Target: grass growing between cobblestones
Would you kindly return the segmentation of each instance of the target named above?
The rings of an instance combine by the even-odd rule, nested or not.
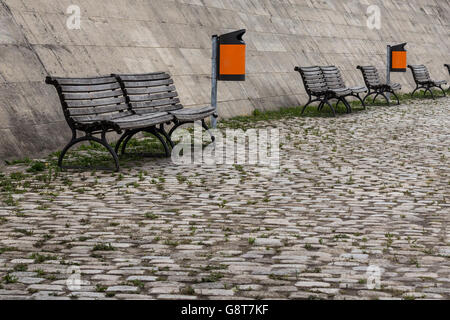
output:
[[[222,120],[219,124],[219,128],[226,129],[224,128],[245,129],[252,127],[254,123],[262,121],[269,121],[290,118],[310,118],[312,117],[327,118],[333,117],[331,110],[327,105],[321,110],[317,110],[318,102],[308,106],[302,115],[303,106],[289,107],[276,110],[263,111],[256,109],[251,116],[240,116],[225,120]],[[431,96],[428,94],[425,98],[421,92],[416,92],[413,97],[408,93],[398,94],[399,100],[401,104],[416,100],[430,100]],[[349,102],[352,109],[352,113],[358,113],[364,111],[361,102],[358,100],[350,100],[355,98],[349,98]],[[378,99],[372,102],[372,99],[366,99],[366,107],[387,106],[386,100]],[[346,109],[341,102],[337,108],[335,103],[332,104],[336,111],[336,115],[338,116],[346,113]],[[443,92],[436,90],[432,90],[436,97],[441,97]],[[396,107],[396,100],[392,95],[391,107]],[[448,89],[446,93],[450,94],[450,89]]]
[[[355,114],[334,119],[327,114],[300,117],[297,112],[257,113],[244,121],[231,120],[233,127],[272,125],[279,128],[282,145],[280,172],[268,175],[249,165],[218,166],[213,168],[174,166],[171,162],[130,156],[120,158],[124,168],[120,173],[91,170],[61,172],[56,166],[57,152],[44,159],[11,161],[0,176],[0,267],[0,297],[11,296],[58,299],[63,298],[166,299],[186,296],[211,299],[229,297],[246,298],[331,299],[364,298],[440,299],[449,297],[448,276],[450,246],[445,218],[448,210],[448,146],[443,138],[448,135],[448,101],[402,97],[407,105],[378,108],[370,106],[364,113],[355,105]],[[80,164],[98,163],[90,158],[111,161],[109,157],[103,159],[103,146],[85,145],[69,156]],[[74,266],[81,266],[82,289],[76,292],[70,291],[65,283]],[[373,265],[381,267],[381,283],[378,288],[368,289],[367,267]],[[137,139],[130,144],[131,149],[162,151],[158,141]]]
[[[277,120],[286,118],[333,117],[331,110],[327,107],[320,111],[313,105],[307,108],[302,116],[301,113],[303,106],[286,108],[272,111],[265,111],[255,110],[251,116],[239,116],[226,120],[222,120],[219,124],[219,129],[232,128],[246,129],[253,126],[253,124],[259,122]],[[96,143],[89,143],[80,146],[69,152],[65,157],[64,165],[69,166],[92,168],[100,167],[105,168],[111,167],[112,158],[110,154],[105,151],[104,147]],[[148,160],[141,155],[146,154],[150,154],[156,157],[163,157],[164,150],[160,142],[153,136],[147,133],[143,133],[144,139],[138,139],[134,138],[129,141],[127,148],[127,154],[120,157],[119,160],[121,167],[130,168],[137,164]],[[5,161],[6,166],[14,166],[21,165],[28,166],[25,172],[33,174],[35,180],[48,183],[57,178],[60,170],[57,166],[57,160],[61,151],[50,154],[44,161],[36,161],[29,158]],[[11,206],[15,206],[15,201],[11,195],[15,193],[23,193],[30,185],[33,179],[27,180],[32,176],[19,173],[11,173],[10,178],[4,176],[4,174],[0,173],[0,191],[8,193],[3,198],[4,202]],[[416,92],[413,97],[409,94],[398,94],[400,103],[408,103],[409,101],[422,99],[429,100],[431,96],[424,97],[421,92]],[[349,101],[352,108],[353,113],[364,111],[359,100],[355,101]],[[368,106],[387,106],[384,100],[377,100],[373,103],[368,99]],[[346,110],[342,103],[338,107],[334,104],[337,114],[344,114]],[[440,97],[441,91],[434,90],[435,96]],[[21,181],[27,179],[22,183],[14,183],[14,181]],[[390,106],[395,107],[394,100]],[[115,142],[111,143],[113,149],[115,146]],[[450,94],[450,88],[446,92]],[[45,170],[46,174],[42,174]]]

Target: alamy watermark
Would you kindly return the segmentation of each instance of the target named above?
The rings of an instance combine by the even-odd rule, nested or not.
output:
[[[380,30],[381,28],[381,10],[379,6],[375,5],[369,5],[366,12],[368,16],[367,21],[367,27],[371,30],[375,29]]]
[[[69,30],[77,30],[81,29],[81,10],[79,6],[77,5],[71,5],[67,8],[66,12],[69,16],[67,20],[66,21],[66,25]]]
[[[370,290],[377,289],[377,290],[381,289],[381,275],[382,271],[380,267],[375,265],[371,265],[367,268],[366,273],[367,283],[367,288]]]
[[[280,167],[280,136],[279,129],[274,128],[254,129],[249,129],[245,131],[241,129],[226,129],[223,133],[218,130],[210,130],[210,132],[215,138],[214,142],[210,144],[210,138],[203,132],[200,122],[196,122],[194,126],[193,130],[179,129],[174,132],[173,139],[180,142],[173,148],[171,157],[174,164],[183,165],[193,164],[209,166],[225,164],[226,165],[251,165],[263,167],[278,171]]]
[[[67,288],[71,291],[77,291],[81,290],[82,281],[81,278],[81,271],[80,267],[76,266],[69,266],[71,267],[67,268],[66,272],[68,275],[68,277],[66,281]]]

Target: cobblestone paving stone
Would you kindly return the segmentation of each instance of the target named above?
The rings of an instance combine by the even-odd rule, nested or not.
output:
[[[277,174],[267,174],[256,166],[174,166],[169,159],[150,159],[120,173],[62,172],[55,181],[13,196],[14,203],[0,208],[0,299],[334,299],[450,299],[450,248],[448,222],[449,212],[450,98],[416,101],[397,107],[371,107],[365,111],[335,118],[302,118],[254,123],[256,127],[277,126],[281,131],[281,171]],[[80,287],[69,289],[67,279],[80,275]],[[4,168],[8,173],[24,169],[20,165]],[[374,281],[370,269],[379,272],[379,282]]]

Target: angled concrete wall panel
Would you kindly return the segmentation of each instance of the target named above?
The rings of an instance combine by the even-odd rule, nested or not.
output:
[[[360,64],[375,64],[384,74],[386,45],[408,41],[409,62],[427,64],[434,78],[448,79],[448,74],[442,65],[450,62],[450,0],[289,0],[92,0],[0,0],[0,159],[14,158],[45,153],[59,149],[65,144],[71,133],[66,126],[55,90],[42,82],[47,74],[63,76],[93,76],[118,72],[145,72],[168,70],[173,76],[185,107],[208,104],[210,92],[210,36],[242,28],[247,28],[247,81],[243,83],[219,83],[219,113],[224,117],[250,113],[255,109],[275,109],[303,104],[306,98],[299,76],[293,70],[294,65],[333,64],[340,66],[349,85],[361,84],[363,80],[356,66]],[[67,8],[75,4],[81,9],[81,30],[69,30]],[[367,7],[377,5],[381,13],[381,30],[367,28]],[[392,75],[394,81],[401,82],[405,91],[411,90],[412,80],[409,73]]]

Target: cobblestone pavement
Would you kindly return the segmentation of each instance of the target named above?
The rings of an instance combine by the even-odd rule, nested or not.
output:
[[[0,208],[0,299],[240,299],[244,298],[259,299],[450,299],[450,244],[447,223],[449,215],[450,98],[435,100],[416,101],[399,107],[372,107],[365,111],[335,118],[303,118],[254,124],[281,128],[281,171],[277,174],[265,174],[256,166],[172,166],[170,159],[150,159],[119,174],[63,172],[54,182],[16,194]],[[8,166],[8,173],[19,170],[22,166]]]

